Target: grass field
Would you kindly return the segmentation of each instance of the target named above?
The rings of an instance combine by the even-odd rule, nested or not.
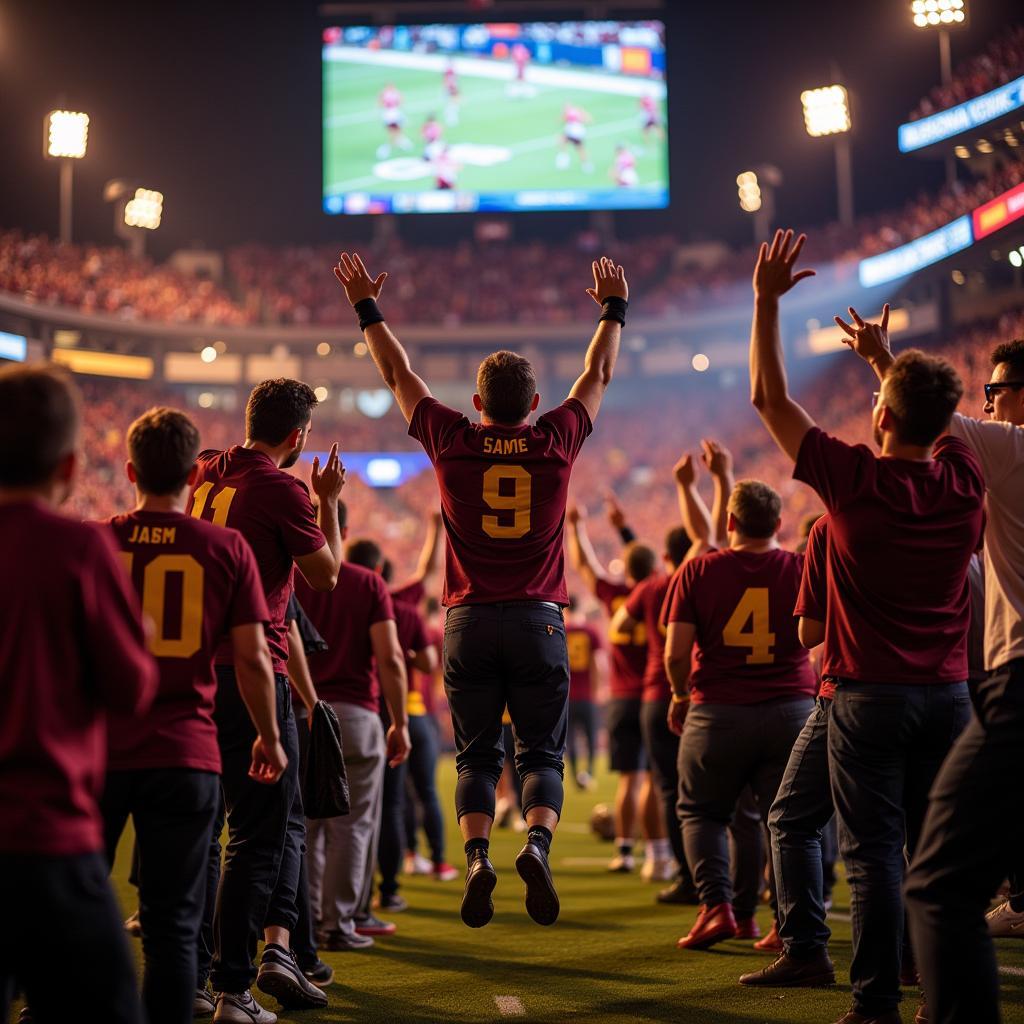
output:
[[[735,985],[738,975],[768,962],[745,942],[729,941],[708,952],[686,953],[676,950],[674,941],[690,927],[696,909],[655,905],[655,887],[635,877],[609,876],[604,869],[611,847],[590,835],[586,825],[593,803],[611,798],[612,779],[601,774],[598,793],[568,792],[564,819],[553,849],[553,861],[562,903],[562,916],[551,929],[535,926],[523,911],[521,882],[511,866],[523,838],[508,831],[497,831],[491,853],[499,874],[494,921],[484,929],[471,932],[458,917],[461,884],[415,878],[402,884],[411,909],[393,917],[400,930],[364,953],[323,954],[337,972],[327,1011],[281,1014],[282,1022],[385,1024],[436,1024],[440,1022],[490,1022],[509,1019],[546,1024],[576,1021],[588,1024],[624,1024],[640,1020],[678,1024],[759,1024],[763,1022],[832,1022],[849,1006],[850,930],[845,886],[837,889],[832,948],[841,983],[833,990],[755,991]],[[1000,959],[1003,975],[1005,1022],[1024,1022],[1024,941],[1001,940]],[[125,836],[114,879],[126,911],[134,906],[134,892],[126,885],[131,839]],[[452,761],[442,761],[442,797],[448,812],[454,780]],[[462,865],[461,844],[449,814],[450,860]],[[503,1014],[495,997],[515,997],[523,1012]],[[912,1021],[917,993],[905,989],[904,1021]],[[763,930],[770,926],[770,911],[765,907],[757,914]],[[507,1011],[517,1005],[501,1000]]]
[[[509,97],[504,81],[460,75],[461,98],[458,125],[444,125],[444,141],[450,145],[470,144],[507,150],[492,164],[483,167],[465,160],[458,176],[458,189],[476,192],[498,192],[525,189],[581,188],[614,188],[610,175],[616,143],[626,143],[636,152],[639,184],[668,186],[666,141],[643,138],[638,99],[577,87],[537,86],[534,96]],[[438,72],[399,68],[380,68],[329,62],[324,64],[324,195],[360,190],[375,192],[418,192],[434,188],[434,177],[427,173],[409,180],[395,180],[376,173],[378,146],[387,140],[377,101],[380,91],[390,81],[403,94],[404,131],[414,145],[410,152],[393,151],[388,160],[422,157],[421,126],[431,113],[444,123],[442,77]],[[566,102],[580,106],[594,118],[587,132],[587,152],[594,169],[587,174],[574,152],[567,169],[556,169],[555,160],[562,128],[562,113]]]

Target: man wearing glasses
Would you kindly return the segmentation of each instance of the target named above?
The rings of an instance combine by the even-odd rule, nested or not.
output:
[[[925,1019],[936,1023],[966,1019],[984,1024],[999,1021],[999,988],[991,935],[1024,937],[1024,880],[1012,877],[1022,842],[1019,753],[1024,746],[1024,429],[1024,340],[1014,340],[993,350],[991,380],[984,385],[986,421],[955,414],[949,432],[969,444],[981,464],[987,485],[985,546],[985,679],[977,689],[977,714],[956,743],[932,789],[930,805],[906,887],[912,937],[928,1001]],[[865,344],[855,340],[851,346],[883,376],[892,359],[885,332],[878,332]],[[988,902],[1009,870],[1014,895],[984,918]]]

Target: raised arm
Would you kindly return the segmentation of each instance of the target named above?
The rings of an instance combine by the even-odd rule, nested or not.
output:
[[[567,512],[567,520],[569,528],[567,532],[570,563],[581,576],[592,593],[596,592],[598,581],[606,578],[605,572],[598,559],[587,534],[585,525],[586,511],[579,506],[570,506]]]
[[[412,371],[406,351],[387,325],[376,303],[387,275],[385,271],[372,280],[359,255],[342,252],[334,272],[359,318],[359,323],[371,355],[387,387],[392,391],[405,418],[409,422],[419,401],[431,395],[429,389],[423,380]]]
[[[753,280],[755,297],[750,352],[751,401],[778,446],[795,462],[804,437],[815,424],[811,417],[789,394],[779,329],[779,299],[801,280],[814,275],[815,271],[806,269],[794,273],[794,265],[806,239],[802,233],[794,242],[792,229],[784,232],[778,230],[770,247],[762,242]]]
[[[592,421],[596,419],[605,392],[611,381],[618,354],[628,297],[628,286],[622,265],[617,266],[606,256],[593,264],[594,287],[585,290],[602,308],[600,321],[586,354],[584,371],[571,389],[569,397],[577,399],[585,406]]]
[[[428,521],[427,531],[421,551],[415,575],[409,582],[423,583],[434,576],[438,571],[443,544],[442,518],[440,512],[433,512]]]
[[[333,590],[336,584],[343,554],[341,533],[338,515],[338,501],[346,480],[346,471],[338,454],[338,444],[334,442],[325,465],[321,470],[319,457],[314,457],[311,473],[311,486],[318,499],[317,514],[318,525],[325,538],[325,544],[314,553],[297,557],[295,561],[301,573],[312,589],[322,592]]]
[[[888,334],[890,307],[887,302],[883,308],[879,324],[865,322],[852,306],[847,308],[853,323],[847,323],[838,315],[833,318],[846,335],[842,340],[854,352],[868,363],[875,372],[879,382],[883,381],[894,360],[891,350]]]
[[[678,506],[683,526],[691,539],[705,545],[715,542],[712,536],[712,518],[696,487],[696,469],[692,455],[685,453],[674,466],[673,472],[677,493]]]
[[[712,476],[714,483],[714,497],[711,516],[713,535],[712,544],[723,546],[727,544],[728,503],[735,484],[732,456],[729,450],[712,439],[703,439],[701,443],[702,447],[702,460]]]

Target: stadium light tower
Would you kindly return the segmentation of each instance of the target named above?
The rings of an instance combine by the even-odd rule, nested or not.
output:
[[[842,85],[835,84],[829,86],[806,90],[801,95],[805,128],[810,137],[835,136],[835,154],[839,220],[845,226],[852,225],[854,217],[852,158],[849,136],[852,128],[852,122],[848,92]]]
[[[157,229],[161,225],[164,196],[161,192],[136,186],[125,179],[114,179],[107,182],[104,191],[104,200],[114,204],[114,233],[128,242],[133,254],[140,257],[144,254],[146,233]]]
[[[68,244],[72,238],[73,170],[75,161],[86,156],[88,137],[89,117],[87,113],[65,110],[52,110],[44,117],[43,150],[45,159],[60,160],[60,240]]]
[[[782,176],[778,168],[771,166],[763,166],[755,170],[747,170],[737,176],[736,181],[740,209],[752,215],[753,221],[755,242],[762,240],[770,234],[771,226],[775,216],[775,189],[782,184]]]

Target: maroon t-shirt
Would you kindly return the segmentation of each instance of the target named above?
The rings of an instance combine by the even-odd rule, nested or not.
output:
[[[610,684],[610,697],[615,698],[640,698],[643,688],[643,680],[647,658],[647,626],[640,621],[630,634],[613,633],[609,628],[608,638],[611,652],[612,670]],[[625,584],[598,578],[595,593],[610,619],[627,599],[632,588]]]
[[[328,645],[328,651],[310,653],[308,657],[309,668],[319,696],[327,701],[351,703],[374,711],[379,709],[380,690],[374,666],[370,627],[379,622],[396,619],[393,604],[388,588],[379,574],[359,566],[343,563],[340,568],[337,586],[333,592],[315,592],[300,577],[296,582],[296,594],[306,614]]]
[[[599,632],[587,622],[566,625],[566,637],[570,674],[569,700],[580,701],[594,701],[594,653],[604,648],[604,642]]]
[[[695,654],[690,680],[692,703],[753,704],[784,697],[814,696],[818,688],[807,652],[798,641],[797,621],[793,615],[803,567],[803,556],[781,549],[760,553],[724,549],[695,558],[678,569],[664,611],[666,623],[683,622],[696,626]]]
[[[393,610],[398,638],[405,660],[409,688],[413,688],[413,678],[415,670],[412,660],[409,656],[410,651],[415,654],[431,646],[431,641],[423,618],[414,604],[402,600],[392,593]]]
[[[408,432],[421,443],[434,465],[440,491],[443,520],[448,537],[443,603],[447,606],[521,600],[551,601],[564,605],[568,602],[564,573],[563,529],[571,467],[593,426],[583,404],[572,398],[531,424],[515,427],[471,423],[467,417],[429,397],[418,402]]]
[[[421,580],[417,580],[394,588],[390,591],[394,602],[401,602],[417,606],[423,601],[426,595],[426,588]]]
[[[644,623],[647,637],[647,655],[644,673],[642,698],[646,702],[654,702],[669,699],[671,695],[671,685],[665,670],[664,661],[666,630],[662,620],[662,612],[671,577],[661,572],[656,572],[637,585],[626,601],[626,610],[633,620]]]
[[[947,435],[935,445],[933,461],[924,462],[877,456],[864,445],[850,446],[813,427],[802,442],[793,476],[817,490],[830,514],[828,546],[826,648],[835,676],[868,682],[903,684],[931,684],[967,680],[968,672],[966,652],[970,615],[968,565],[982,535],[985,487],[981,467],[968,445]]]
[[[221,762],[213,714],[217,683],[212,660],[219,643],[234,627],[269,621],[269,615],[255,559],[249,546],[236,530],[219,527],[179,513],[137,511],[109,520],[124,562],[154,630],[147,644],[159,667],[159,685],[155,702],[145,719],[112,714],[108,729],[109,767],[112,771],[158,768],[182,768],[221,772]]]
[[[199,457],[199,474],[190,498],[189,511],[192,516],[237,529],[249,544],[256,559],[270,616],[266,631],[275,673],[287,674],[288,644],[285,616],[292,587],[294,559],[317,552],[327,542],[317,524],[307,488],[301,481],[278,468],[266,453],[234,445],[226,451],[203,451]],[[218,649],[215,663],[233,665],[233,653],[229,640]]]
[[[826,514],[816,521],[810,531],[805,552],[803,573],[793,616],[807,618],[823,623],[827,622],[827,551],[829,518]],[[834,669],[829,660],[827,644],[823,644],[824,651],[820,671],[822,678],[818,695],[832,700],[835,694]]]
[[[0,504],[0,697],[0,806],[3,826],[0,830],[0,852],[63,856],[97,852],[103,848],[102,823],[98,808],[107,760],[107,718],[110,711],[143,717],[156,693],[157,669],[145,646],[141,612],[108,529],[71,520],[36,502]]]

